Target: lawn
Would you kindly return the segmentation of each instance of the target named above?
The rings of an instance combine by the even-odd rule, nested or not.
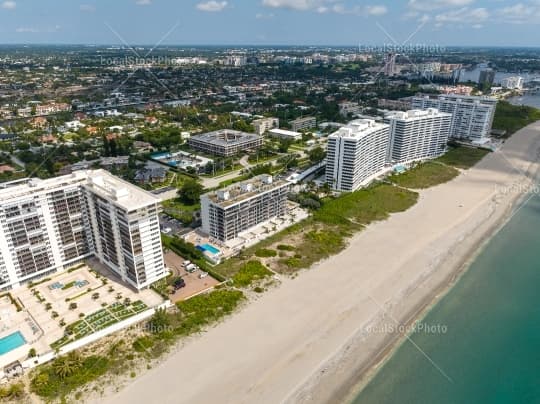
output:
[[[444,155],[435,160],[435,161],[461,169],[468,169],[475,165],[485,156],[491,152],[489,150],[462,146],[450,146],[448,152]]]
[[[390,181],[402,187],[413,189],[423,189],[448,182],[459,175],[459,171],[455,168],[435,162],[425,162],[417,165],[405,173],[391,176]]]

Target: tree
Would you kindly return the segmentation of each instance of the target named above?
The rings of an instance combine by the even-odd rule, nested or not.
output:
[[[186,203],[192,205],[198,203],[201,195],[203,193],[204,187],[199,183],[195,180],[186,180],[179,191],[179,197]]]
[[[31,358],[36,357],[37,355],[36,349],[35,348],[31,348],[28,353],[28,357]]]
[[[324,149],[319,146],[318,146],[308,152],[308,154],[310,161],[314,164],[321,162],[326,156],[326,153]]]
[[[279,143],[278,150],[281,153],[286,153],[293,142],[291,139],[281,139]]]
[[[77,307],[77,303],[73,302],[71,304],[70,302],[69,309],[71,310],[75,310]]]
[[[68,355],[57,359],[53,366],[55,374],[62,379],[63,379],[72,375],[80,368],[81,364],[81,359],[79,355],[75,352],[70,352]]]

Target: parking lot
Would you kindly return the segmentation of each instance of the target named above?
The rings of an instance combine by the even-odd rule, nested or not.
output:
[[[182,277],[185,282],[185,286],[181,288],[169,296],[170,300],[174,303],[180,301],[185,300],[190,297],[209,289],[219,284],[219,281],[214,278],[209,274],[205,277],[201,278],[202,271],[198,270],[191,273],[187,272],[183,264],[185,260],[183,258],[171,251],[169,251],[164,254],[165,265],[172,271],[174,277]]]
[[[181,235],[185,233],[191,229],[184,226],[180,221],[169,216],[163,213],[159,214],[160,227],[162,232],[166,234],[173,235]]]

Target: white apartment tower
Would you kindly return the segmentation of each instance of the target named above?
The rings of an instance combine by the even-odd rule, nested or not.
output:
[[[213,192],[208,193],[201,196],[201,206],[202,228],[204,232],[215,238],[225,242],[236,238],[242,233],[270,219],[281,216],[287,212],[287,197],[291,184],[283,180],[274,181],[272,176],[264,174]]]
[[[123,181],[104,170],[79,171],[72,174],[46,180],[32,179],[3,184],[0,190],[0,290],[11,289],[29,281],[69,268],[89,257],[94,256],[124,281],[137,289],[142,289],[167,275],[164,265],[158,217],[160,199],[133,185]]]
[[[466,139],[480,143],[484,142],[489,136],[491,130],[497,102],[497,99],[490,97],[486,97],[455,95],[440,95],[436,97],[424,96],[419,96],[413,97],[412,106],[413,109],[424,109],[433,108],[443,112],[452,114],[452,122],[450,134],[451,138]]]
[[[354,120],[328,137],[326,176],[326,181],[333,189],[343,191],[353,191],[366,184],[384,171],[390,139],[389,125],[375,122],[374,120]]]
[[[390,125],[390,144],[388,150],[387,160],[391,165],[400,164],[405,164],[417,161],[439,157],[445,152],[450,133],[452,118],[451,114],[440,112],[435,109],[428,109],[426,110],[411,110],[406,112],[396,111],[386,114],[384,122]]]

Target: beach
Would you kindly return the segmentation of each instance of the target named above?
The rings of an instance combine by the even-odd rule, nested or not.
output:
[[[94,399],[102,403],[311,403],[342,402],[356,389],[363,373],[365,382],[402,338],[400,334],[379,332],[385,325],[406,324],[415,319],[452,285],[478,251],[511,215],[518,201],[522,200],[537,174],[540,145],[540,122],[518,132],[505,143],[501,150],[490,154],[476,166],[464,172],[451,182],[420,192],[419,202],[408,211],[390,216],[388,220],[374,224],[355,236],[346,250],[291,279],[283,278],[282,283],[199,337],[190,339],[157,366],[141,375],[120,392]]]

